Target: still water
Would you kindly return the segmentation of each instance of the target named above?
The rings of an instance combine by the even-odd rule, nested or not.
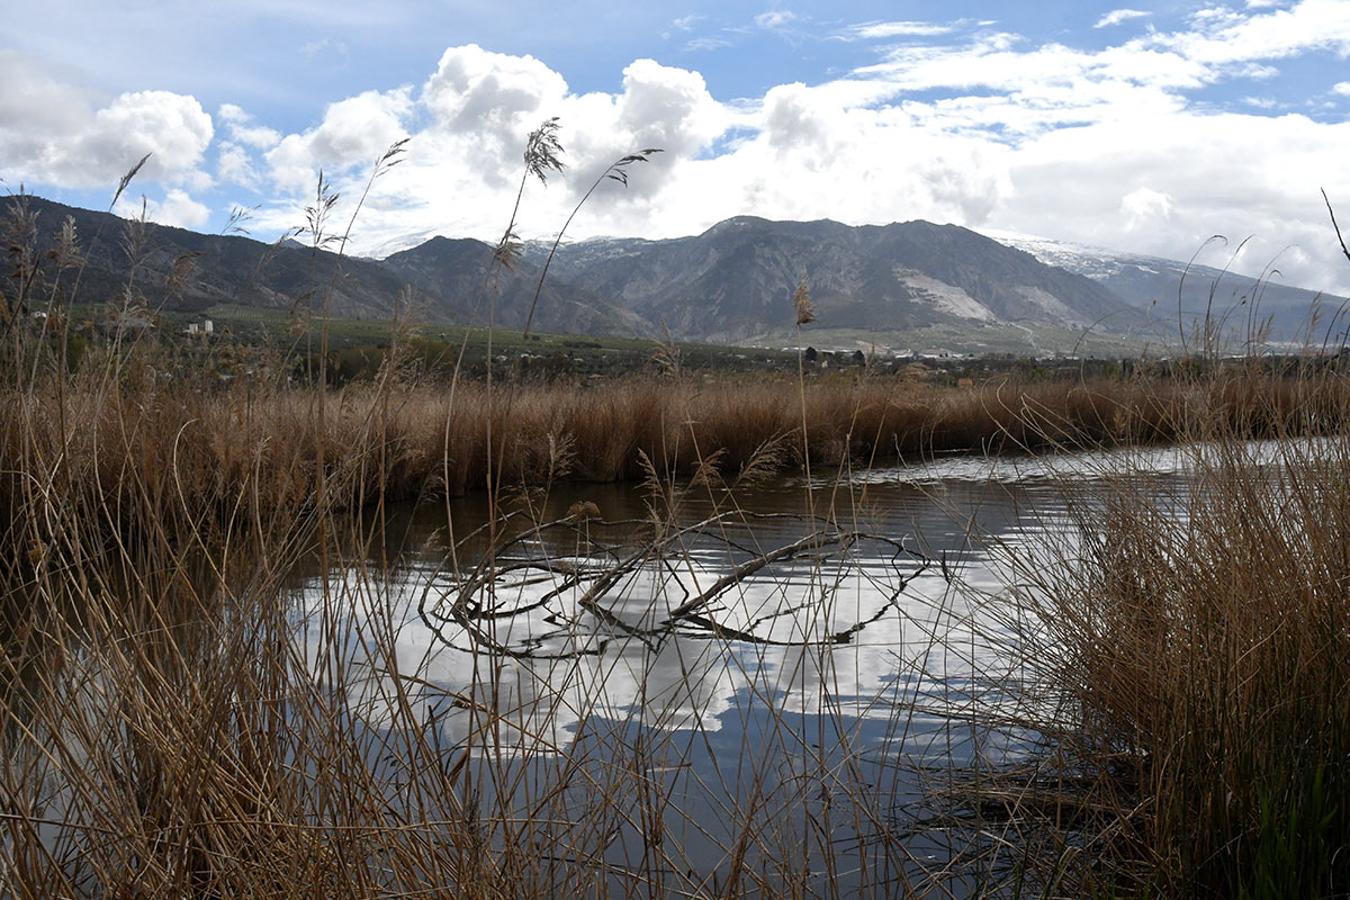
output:
[[[819,892],[881,894],[927,885],[969,894],[987,874],[958,861],[989,848],[985,828],[952,828],[953,808],[942,808],[943,788],[987,767],[1007,768],[1036,751],[1038,737],[1017,725],[1026,674],[1023,621],[1008,589],[1019,571],[1072,557],[1076,518],[1097,508],[1106,491],[1128,482],[1162,498],[1184,496],[1195,448],[1000,460],[961,458],[852,473],[780,478],[751,487],[568,485],[503,500],[509,519],[491,536],[484,497],[392,511],[358,564],[307,581],[297,589],[297,635],[317,673],[340,644],[347,707],[372,729],[398,731],[417,721],[447,756],[468,759],[482,803],[515,814],[613,818],[594,861],[610,880],[641,869],[648,888],[714,890],[742,866],[758,872],[760,889],[770,893],[789,868]],[[1253,454],[1273,458],[1274,445],[1252,445]]]

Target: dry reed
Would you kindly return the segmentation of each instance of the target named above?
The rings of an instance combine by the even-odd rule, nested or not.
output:
[[[791,471],[808,461],[819,469],[900,459],[917,462],[945,453],[1012,453],[1173,442],[1189,433],[1198,415],[1228,417],[1250,438],[1287,432],[1294,412],[1317,404],[1325,416],[1340,416],[1339,382],[1310,383],[1266,374],[1226,380],[1221,386],[1183,381],[999,384],[964,391],[885,377],[844,379],[808,384],[799,399],[797,385],[787,379],[696,383],[637,378],[587,386],[544,382],[513,387],[509,411],[480,383],[460,383],[453,400],[436,384],[401,383],[396,379],[325,392],[242,384],[223,389],[171,379],[148,364],[128,367],[111,390],[97,376],[3,392],[8,413],[0,423],[0,446],[12,464],[0,487],[12,534],[24,515],[23,478],[43,483],[43,503],[104,510],[109,529],[180,528],[179,510],[214,514],[214,524],[234,513],[240,495],[258,510],[288,511],[305,507],[315,492],[321,445],[342,450],[323,460],[333,507],[352,508],[375,502],[457,495],[487,488],[489,422],[502,484],[518,487],[562,478],[598,482],[642,479],[644,457],[667,477],[689,476],[715,455],[715,468],[731,478],[768,442],[784,443],[778,466]],[[83,501],[65,492],[96,494]],[[808,432],[802,441],[803,403]],[[569,450],[560,466],[558,447]]]
[[[1350,887],[1350,646],[1350,445],[1342,429],[1345,398],[1319,378],[1290,385],[1241,412],[1224,405],[1243,385],[1218,378],[1207,388],[1212,401],[1180,431],[1188,478],[1170,490],[1128,477],[1129,467],[1109,473],[1103,490],[1074,504],[1076,528],[1058,540],[1048,537],[1013,558],[1014,601],[1009,617],[1028,679],[1021,690],[1037,710],[1027,715],[1053,747],[1034,783],[1055,793],[1054,814],[1065,820],[1091,815],[1075,851],[1079,890],[1099,894],[1223,897],[1340,896]],[[1246,439],[1257,430],[1275,442],[1256,446]],[[1012,798],[1033,784],[1022,779]]]
[[[374,383],[333,391],[244,379],[228,387],[188,376],[123,332],[70,373],[63,324],[35,336],[10,320],[1,418],[0,717],[0,890],[18,896],[403,896],[439,891],[481,898],[593,893],[713,895],[822,893],[849,879],[865,894],[1044,891],[1218,895],[1344,892],[1350,735],[1346,600],[1350,566],[1350,456],[1341,433],[1350,392],[1339,374],[1291,379],[1256,371],[1208,378],[992,385],[961,392],[889,378],[701,383],[643,378],[595,386],[440,384],[405,381],[392,361]],[[896,786],[887,790],[823,680],[815,686],[816,724],[764,694],[761,719],[746,711],[734,760],[715,761],[713,733],[700,719],[686,741],[647,694],[674,671],[693,695],[688,659],[662,657],[655,637],[581,593],[598,635],[644,646],[633,709],[617,715],[603,703],[604,683],[617,675],[599,649],[537,660],[527,674],[497,638],[499,596],[462,598],[485,635],[465,653],[473,668],[465,689],[429,679],[428,658],[408,657],[396,601],[397,565],[385,555],[387,503],[519,486],[518,525],[495,517],[471,535],[447,514],[448,560],[417,584],[450,597],[457,585],[495,585],[514,563],[493,555],[552,528],[575,535],[577,559],[609,559],[612,574],[636,569],[584,503],[558,523],[538,520],[538,498],[561,478],[645,481],[655,548],[679,545],[678,504],[701,491],[715,511],[701,524],[729,548],[745,538],[719,526],[752,521],[717,484],[803,467],[851,467],[949,452],[1026,452],[1194,441],[1196,479],[1179,508],[1121,486],[1104,509],[1084,505],[1072,546],[1043,546],[1021,570],[1004,640],[1024,680],[997,685],[1019,702],[1016,723],[1046,736],[1036,781],[980,772],[965,796],[1013,808],[996,829],[977,819],[974,855],[896,822]],[[784,551],[815,554],[808,575],[775,586],[786,611],[825,622],[843,583],[825,549],[849,531],[833,523],[712,579],[720,589]],[[723,611],[677,607],[715,650],[754,639],[711,619]],[[885,694],[887,740],[908,734],[920,712],[917,695]],[[805,683],[822,636],[847,641],[855,631],[822,632],[787,641],[786,657]],[[1261,467],[1247,455],[1250,437],[1282,438],[1279,467]],[[892,586],[897,598],[922,570],[957,581],[944,560],[920,560]],[[572,731],[541,728],[538,709],[551,703],[573,717]],[[971,730],[1007,724],[1009,711],[972,705]],[[671,574],[700,564],[693,553],[656,560]],[[714,758],[711,773],[686,774],[700,745]],[[920,656],[958,650],[933,631]],[[563,558],[535,567],[575,578],[576,565]],[[723,654],[711,675],[728,677],[740,663]],[[34,301],[24,283],[9,310]]]

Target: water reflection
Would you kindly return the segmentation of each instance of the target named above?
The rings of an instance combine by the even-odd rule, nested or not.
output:
[[[665,730],[733,731],[754,711],[887,723],[901,704],[919,707],[906,750],[921,754],[931,728],[976,694],[994,689],[1013,673],[1002,609],[1006,554],[1029,536],[1065,533],[1072,493],[1047,478],[973,478],[971,460],[930,465],[924,478],[906,469],[872,471],[849,486],[821,479],[810,486],[790,478],[733,497],[703,489],[688,491],[670,527],[676,531],[713,520],[714,524],[680,534],[606,585],[598,583],[650,540],[648,497],[623,486],[570,486],[556,491],[513,522],[520,538],[494,558],[499,577],[474,581],[471,575],[488,547],[484,534],[459,547],[456,568],[448,552],[452,534],[475,530],[487,516],[482,498],[458,499],[447,512],[439,507],[398,510],[386,529],[395,566],[385,575],[366,570],[339,573],[328,586],[356,645],[377,655],[373,622],[392,637],[390,658],[353,659],[369,673],[348,685],[354,707],[374,723],[384,722],[387,699],[402,690],[439,722],[450,742],[467,742],[485,709],[511,726],[493,737],[525,750],[558,752],[573,740],[584,720],[600,719]],[[808,546],[745,577],[688,616],[671,616],[748,561],[805,541]],[[539,528],[585,500],[607,517]],[[861,535],[840,543],[810,541],[819,521],[804,516],[808,509],[834,523],[827,533]],[[319,592],[310,584],[301,606],[311,620],[320,613]],[[311,630],[310,649],[317,658],[318,630]],[[390,672],[416,679],[399,687]]]
[[[1189,486],[1188,470],[1220,449],[1197,445],[1022,458],[952,458],[812,479],[784,478],[733,494],[708,487],[685,488],[672,512],[670,492],[658,496],[624,485],[568,485],[518,498],[495,543],[483,525],[489,514],[483,497],[393,511],[379,534],[385,543],[369,556],[394,563],[329,574],[325,608],[316,578],[300,592],[301,621],[325,617],[350,636],[352,672],[344,686],[354,709],[375,725],[387,724],[391,696],[437,720],[446,740],[482,751],[501,741],[525,752],[561,752],[587,722],[599,720],[664,731],[737,732],[755,715],[832,716],[865,731],[869,723],[891,724],[901,708],[907,716],[903,752],[924,755],[932,734],[976,701],[996,702],[1007,680],[1020,678],[1015,610],[1008,606],[1009,561],[1021,554],[1040,554],[1039,566],[1074,556],[1074,522],[1101,504],[1104,486],[1131,483],[1177,510]],[[801,545],[797,551],[747,573],[691,611],[690,602],[756,559]],[[1241,448],[1249,460],[1274,464],[1291,445],[1258,441]],[[322,629],[304,628],[308,649],[317,666]],[[663,508],[664,538],[653,538],[652,508]],[[490,739],[481,733],[485,714],[496,722]]]
[[[492,541],[483,498],[392,511],[369,558],[393,565],[353,566],[307,581],[297,593],[298,634],[316,675],[330,664],[338,634],[345,674],[335,682],[353,715],[392,734],[416,724],[474,773],[479,802],[497,802],[506,815],[528,817],[544,806],[576,823],[634,807],[645,790],[663,798],[660,830],[697,878],[727,876],[737,868],[727,851],[747,829],[761,842],[741,865],[781,866],[792,860],[815,873],[845,846],[858,872],[828,875],[832,885],[886,893],[935,879],[956,896],[972,891],[977,874],[953,861],[976,857],[987,836],[972,828],[963,847],[952,831],[932,827],[934,786],[979,763],[1004,766],[1032,752],[1037,737],[1017,726],[1026,661],[1018,651],[1021,611],[1010,602],[1011,563],[1052,566],[1076,553],[1075,521],[1104,511],[1107,490],[1125,483],[1182,508],[1195,455],[1171,449],[1015,460],[955,459],[812,479],[786,478],[733,494],[701,487],[656,497],[632,487],[573,485],[513,500],[515,514]],[[649,856],[653,823],[636,813],[616,825],[599,860],[627,871]],[[1249,446],[1255,459],[1277,462],[1278,445]],[[651,523],[653,505],[667,512],[659,535]],[[568,516],[588,503],[600,514]]]

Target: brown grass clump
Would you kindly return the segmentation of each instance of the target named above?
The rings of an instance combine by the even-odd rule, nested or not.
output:
[[[1018,608],[1027,618],[1025,658],[1068,719],[1039,720],[1061,743],[1068,781],[1082,784],[1083,772],[1097,773],[1060,811],[1094,809],[1100,814],[1083,867],[1096,892],[1205,896],[1335,896],[1350,886],[1350,506],[1350,444],[1340,429],[1346,400],[1323,380],[1279,385],[1245,408],[1231,405],[1242,384],[1218,380],[1204,390],[1205,410],[1179,431],[1194,478],[1171,494],[1127,480],[1115,483],[1100,507],[1079,507],[1080,537],[1058,549],[1042,547],[1019,567]],[[1281,440],[1260,450],[1244,441],[1253,432]]]

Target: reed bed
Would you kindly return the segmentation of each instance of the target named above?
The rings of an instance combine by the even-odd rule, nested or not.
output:
[[[0,893],[16,896],[777,896],[1016,895],[1333,896],[1350,887],[1350,616],[1350,446],[1344,433],[1350,386],[1334,366],[1294,378],[1239,366],[1196,376],[942,388],[881,375],[752,381],[638,378],[595,385],[417,379],[391,358],[374,382],[335,390],[246,377],[227,386],[177,369],[153,345],[124,335],[73,360],[56,306],[35,337],[7,319],[0,438]],[[926,461],[941,453],[1035,453],[1164,443],[1186,446],[1193,475],[1178,495],[1162,496],[1116,469],[1099,472],[1106,493],[1071,493],[1072,526],[1007,549],[1012,578],[992,594],[894,535],[865,535],[853,519],[864,498],[849,474],[884,461]],[[867,741],[831,692],[828,651],[892,612],[898,619],[893,678],[868,704],[883,709],[880,741]],[[824,514],[804,489],[800,536],[777,548],[760,546],[754,517],[739,502],[766,473],[808,470],[858,499],[852,513]],[[410,577],[388,548],[390,503],[439,500],[479,490],[491,499],[483,522],[456,521],[446,502],[438,563]],[[1025,745],[1016,765],[910,759],[888,750],[937,719],[980,739],[1013,729]],[[927,608],[894,606],[853,622],[836,615],[853,582],[845,552],[864,539],[886,545],[890,568],[875,589],[893,605],[922,576],[943,586]],[[547,522],[547,495],[563,480],[640,482],[647,515],[614,523],[583,502]],[[608,589],[637,572],[659,572],[650,607],[634,617]],[[38,262],[21,209],[12,250],[23,312]],[[325,222],[337,200],[321,179],[307,229],[314,247],[346,241]],[[522,182],[560,168],[548,124],[531,138]],[[697,531],[725,563],[682,599],[664,594],[715,557],[681,543]],[[442,673],[433,654],[408,650],[430,632],[468,668]],[[561,653],[515,621],[570,598],[540,619]],[[512,557],[556,533],[573,543],[552,556]],[[926,667],[936,657],[967,666],[955,688]],[[513,577],[560,585],[536,605]],[[774,604],[727,619],[754,587]],[[81,266],[73,234],[56,264],[73,276]],[[1276,465],[1252,456],[1251,438],[1275,439]],[[804,284],[795,303],[799,327],[815,317]],[[709,723],[722,716],[741,724],[734,744]],[[780,620],[802,628],[781,638],[755,631]],[[771,649],[783,681],[757,681]],[[626,683],[632,702],[616,710],[606,691]],[[979,642],[999,653],[998,667],[976,665]],[[378,161],[371,182],[399,160],[400,143]],[[137,303],[134,244],[125,306]],[[900,811],[917,803],[942,814],[919,820]],[[497,253],[512,254],[514,213]],[[654,701],[672,691],[693,713]],[[705,649],[686,657],[676,630]],[[726,683],[739,676],[747,688],[728,701]],[[615,162],[621,176],[651,150]],[[691,526],[692,497],[708,506]]]
[[[0,779],[5,890],[20,895],[189,894],[411,894],[437,884],[474,896],[543,895],[565,890],[637,893],[825,892],[820,866],[848,873],[865,893],[1019,890],[1217,896],[1297,888],[1335,894],[1346,878],[1347,631],[1350,453],[1340,432],[1350,395],[1338,374],[1292,380],[1248,373],[1193,381],[1002,385],[963,391],[869,377],[820,384],[629,381],[596,387],[455,385],[373,383],[320,396],[313,389],[194,391],[128,373],[108,383],[69,380],[9,392],[4,420],[6,537],[3,688],[6,764]],[[1177,441],[1194,447],[1195,483],[1179,501],[1119,486],[1104,505],[1082,506],[1072,546],[1046,541],[1019,572],[1012,639],[1001,637],[1020,677],[999,676],[1024,709],[1018,724],[1047,736],[1035,773],[993,772],[955,792],[999,837],[929,864],[871,782],[865,749],[806,735],[781,711],[739,750],[753,790],[726,808],[733,848],[711,872],[698,870],[697,837],[659,838],[672,819],[693,830],[699,813],[681,810],[664,775],[689,766],[691,748],[630,718],[613,722],[575,698],[585,739],[543,752],[520,720],[522,681],[503,678],[514,658],[488,638],[473,651],[486,672],[445,701],[475,717],[470,737],[450,745],[420,692],[428,675],[415,663],[402,672],[398,642],[410,625],[393,614],[390,562],[370,555],[387,537],[362,508],[489,487],[532,516],[529,485],[546,492],[562,478],[663,480],[668,496],[753,472],[927,458],[938,452],[1029,452]],[[878,842],[869,854],[832,850],[839,819]],[[645,869],[609,863],[616,834],[641,843]],[[767,760],[794,758],[815,744],[788,795]],[[1245,448],[1253,436],[1280,440],[1279,466],[1258,465]],[[305,615],[297,620],[296,575],[318,572]],[[918,706],[896,700],[890,730],[903,734]],[[1006,708],[973,713],[983,729],[1007,724]],[[447,572],[481,572],[481,559],[446,560]],[[824,792],[835,798],[832,826],[812,804]],[[832,605],[828,571],[821,571],[821,610]],[[315,500],[320,458],[326,501]]]
[[[35,537],[23,533],[33,504],[91,509],[109,530],[126,535],[154,528],[181,535],[236,519],[294,515],[314,502],[321,457],[328,504],[338,508],[511,489],[568,479],[591,482],[642,480],[652,466],[667,479],[714,472],[730,482],[755,458],[757,467],[799,472],[808,463],[817,470],[896,461],[920,462],[947,453],[1021,453],[1176,442],[1215,417],[1231,420],[1245,438],[1290,433],[1314,406],[1326,428],[1341,416],[1343,383],[1256,373],[1210,381],[1150,380],[1042,383],[1001,382],[970,389],[931,386],[888,376],[841,378],[802,386],[790,379],[698,383],[646,377],[590,385],[529,383],[491,389],[482,383],[380,382],[327,391],[251,384],[212,389],[146,376],[109,385],[91,376],[3,392],[0,446],[11,466],[0,482],[0,509],[7,510],[10,545]]]
[[[343,392],[319,398],[314,391],[198,393],[127,368],[109,381],[66,379],[12,393],[5,418],[9,552],[0,567],[4,595],[0,695],[4,753],[0,776],[0,886],[15,896],[395,896],[439,891],[481,897],[552,896],[560,892],[718,894],[813,892],[843,862],[830,850],[836,825],[815,820],[816,794],[827,789],[841,797],[837,817],[860,831],[889,828],[886,797],[833,769],[862,765],[861,748],[800,760],[801,775],[784,782],[777,766],[800,758],[804,737],[780,709],[740,750],[747,773],[731,783],[680,785],[678,797],[700,796],[703,805],[682,808],[675,789],[693,751],[640,709],[614,720],[596,693],[551,690],[552,678],[507,669],[512,657],[490,640],[472,645],[475,674],[463,690],[431,683],[424,663],[400,654],[400,640],[419,623],[398,618],[390,593],[396,572],[368,551],[385,540],[382,523],[357,514],[369,499],[420,493],[450,463],[437,451],[447,415],[492,414],[486,395],[461,385],[454,407],[431,387]],[[543,442],[528,472],[544,482],[583,439],[618,458],[641,449],[612,434],[621,416],[659,408],[650,385],[625,385],[614,402],[573,405],[573,430]],[[948,877],[895,842],[870,880],[879,890]],[[548,423],[567,421],[569,409],[546,409],[567,391],[545,389],[513,399]],[[577,721],[565,742],[527,723],[560,707]],[[709,808],[719,813],[730,850],[708,867]],[[398,475],[412,448],[433,455],[413,475]],[[446,560],[448,575],[482,571],[480,559]],[[457,709],[468,715],[467,734],[457,736],[444,723]],[[451,439],[488,421],[450,418]],[[498,417],[494,431],[503,442],[527,438]],[[588,655],[563,662],[585,677]]]

